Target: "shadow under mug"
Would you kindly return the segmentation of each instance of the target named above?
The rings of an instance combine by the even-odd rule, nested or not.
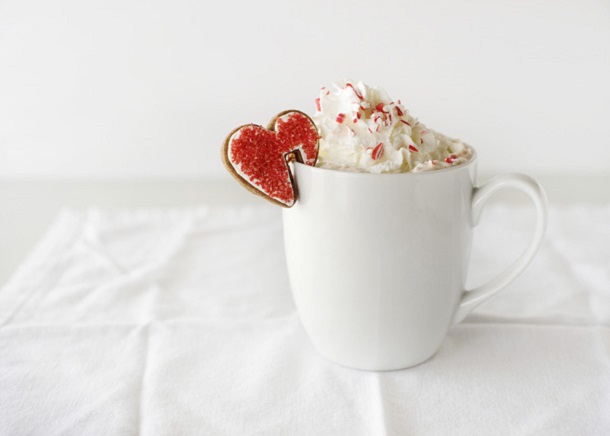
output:
[[[541,243],[547,222],[547,199],[541,186],[528,176],[517,174],[500,175],[479,187],[475,187],[476,153],[469,162],[460,166],[422,173],[374,174],[331,170],[294,163],[293,169],[300,197],[293,207],[283,211],[284,241],[289,278],[295,303],[302,323],[314,347],[327,359],[348,367],[367,370],[396,370],[416,365],[431,357],[437,350],[452,324],[459,323],[473,308],[505,287],[527,267]],[[518,259],[491,281],[475,289],[465,289],[473,232],[486,202],[497,191],[506,188],[521,190],[530,197],[537,211],[536,229],[532,242]]]

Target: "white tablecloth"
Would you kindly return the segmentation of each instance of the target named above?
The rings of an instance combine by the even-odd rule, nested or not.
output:
[[[283,255],[280,214],[278,207],[202,208],[188,210],[119,212],[63,212],[27,261],[0,292],[0,435],[115,435],[334,434],[357,435],[397,434],[482,435],[599,435],[610,433],[610,207],[551,208],[548,236],[531,267],[507,289],[477,309],[464,323],[452,329],[439,351],[430,361],[408,370],[380,373],[347,369],[328,362],[316,354],[303,331],[291,299]],[[534,217],[527,208],[490,205],[475,236],[471,281],[474,285],[491,276],[526,247]]]

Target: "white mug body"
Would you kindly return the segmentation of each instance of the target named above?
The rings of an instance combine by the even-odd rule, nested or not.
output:
[[[298,200],[292,208],[283,210],[284,239],[288,271],[294,299],[303,325],[315,348],[328,359],[345,366],[368,370],[394,370],[417,365],[432,356],[439,347],[451,324],[464,292],[472,239],[472,199],[476,174],[476,156],[466,164],[436,171],[417,173],[383,174],[359,173],[312,167],[296,163],[293,168],[298,190]]]

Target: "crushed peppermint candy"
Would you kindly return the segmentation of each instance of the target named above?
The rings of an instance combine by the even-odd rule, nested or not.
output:
[[[320,131],[321,138],[319,159],[317,165],[323,167],[376,173],[422,171],[444,168],[453,165],[459,165],[468,161],[472,155],[471,149],[464,143],[444,136],[428,128],[412,116],[399,100],[393,100],[380,88],[369,86],[361,82],[347,81],[333,84],[332,93],[323,86],[319,96],[319,108],[313,118]]]
[[[360,100],[364,100],[364,98],[361,93],[358,92],[351,83],[346,83],[346,87],[347,87],[351,88],[356,95],[359,99]]]
[[[383,156],[384,152],[384,147],[383,143],[379,143],[373,150],[371,155],[373,160],[377,160],[381,158]]]

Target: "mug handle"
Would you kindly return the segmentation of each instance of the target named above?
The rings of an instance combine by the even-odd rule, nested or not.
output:
[[[531,199],[536,209],[537,215],[535,233],[533,239],[523,254],[518,258],[504,271],[488,282],[476,288],[464,292],[453,319],[453,325],[461,322],[473,309],[511,283],[516,277],[522,273],[532,260],[540,245],[546,228],[548,215],[548,201],[544,190],[535,180],[528,176],[521,174],[508,174],[495,177],[481,186],[474,188],[472,199],[472,227],[478,225],[484,206],[494,193],[505,188],[512,188],[525,192]]]

